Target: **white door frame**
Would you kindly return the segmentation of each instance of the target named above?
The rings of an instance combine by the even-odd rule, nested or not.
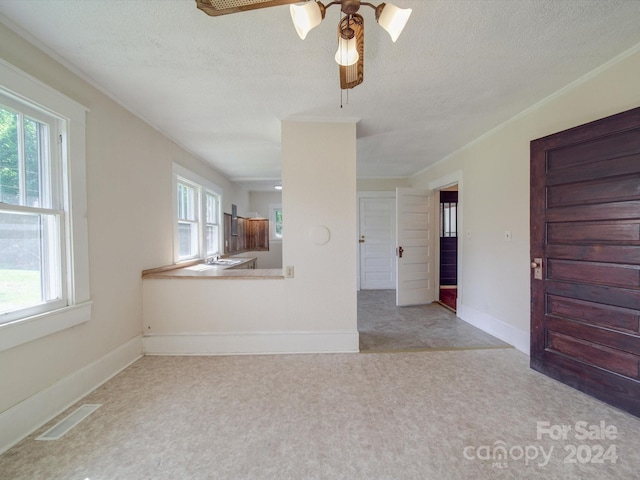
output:
[[[360,231],[360,225],[359,221],[360,217],[360,198],[396,198],[395,190],[392,191],[357,191],[357,210],[356,214],[358,219],[357,235],[355,241],[357,256],[357,290],[360,291],[361,287],[361,283],[360,252],[359,239],[361,234]]]
[[[439,194],[440,190],[458,184],[458,189],[457,227],[458,233],[457,270],[457,312],[462,303],[463,295],[463,287],[462,264],[461,259],[466,235],[463,226],[463,186],[462,171],[459,170],[429,182],[428,188],[433,191],[434,199],[434,203],[436,210],[435,215],[439,220],[439,211],[440,205]],[[439,293],[440,286],[440,261],[434,262],[436,288]],[[439,234],[434,236],[434,249],[436,258],[440,258]]]

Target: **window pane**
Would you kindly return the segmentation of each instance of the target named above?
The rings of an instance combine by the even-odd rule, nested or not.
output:
[[[0,107],[0,201],[9,204],[19,204],[20,199],[19,194],[19,187],[20,183],[19,172],[19,153],[18,130],[18,114],[4,108]]]
[[[189,186],[178,182],[178,219],[184,220],[195,221],[196,219],[195,210],[196,192],[195,188]]]
[[[219,234],[218,225],[214,225],[208,224],[206,227],[206,255],[213,255],[219,253]]]
[[[25,160],[25,171],[26,205],[30,206],[39,207],[50,206],[43,204],[40,196],[41,186],[41,167],[43,162],[41,144],[42,138],[41,133],[46,139],[45,125],[28,118],[24,120],[24,138]]]
[[[198,253],[198,241],[197,237],[198,228],[197,224],[185,222],[178,222],[179,248],[179,258],[181,259],[195,257]]]
[[[218,224],[217,217],[217,199],[215,195],[206,192],[206,223],[213,224]]]
[[[55,215],[44,215],[13,213],[0,213],[0,268],[0,313],[11,311],[36,305],[49,300],[60,298],[60,260],[57,252],[58,222]]]
[[[275,236],[279,238],[283,237],[282,236],[283,225],[282,220],[282,209],[275,209],[274,213],[275,217]]]

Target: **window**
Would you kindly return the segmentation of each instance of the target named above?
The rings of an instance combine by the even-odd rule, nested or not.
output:
[[[89,320],[91,313],[89,289],[88,240],[86,210],[85,146],[85,108],[7,63],[0,60],[0,170],[0,350],[4,350]]]
[[[175,207],[176,215],[176,242],[175,261],[180,262],[220,254],[220,236],[221,232],[219,226],[221,189],[215,185],[178,165],[174,164],[174,172],[176,199]]]
[[[6,322],[66,305],[66,290],[64,286],[64,250],[60,246],[66,244],[64,232],[65,218],[61,188],[62,182],[57,141],[57,120],[4,97],[0,102],[0,249],[3,253],[0,257],[0,322]]]
[[[178,176],[177,186],[178,218],[179,259],[187,259],[199,257],[199,187]]]
[[[449,195],[451,198],[444,201],[441,198],[440,209],[440,227],[441,225],[440,237],[457,237],[457,192],[441,192],[441,196],[445,193],[449,194],[451,193],[456,195]]]
[[[282,240],[283,236],[283,225],[282,206],[279,204],[270,205],[270,222],[272,226],[271,231],[271,240]]]

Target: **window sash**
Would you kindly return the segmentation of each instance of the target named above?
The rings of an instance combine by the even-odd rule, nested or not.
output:
[[[0,297],[0,323],[5,323],[66,306],[66,288],[62,263],[63,258],[61,245],[64,240],[61,227],[64,223],[64,212],[43,212],[41,208],[33,212],[25,212],[27,208],[15,209],[2,207],[0,211],[0,227],[2,236],[16,239],[12,248],[6,250],[0,263],[0,283],[3,293]]]

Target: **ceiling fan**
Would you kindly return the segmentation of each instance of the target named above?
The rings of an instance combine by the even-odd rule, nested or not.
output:
[[[325,5],[319,1],[313,0],[246,0],[196,0],[197,8],[211,16],[218,16],[263,8],[290,4],[290,12],[294,26],[300,38],[304,40],[309,31],[318,25],[325,17],[326,8],[339,4],[343,15],[338,25],[338,49],[335,56],[335,61],[339,64],[340,76],[340,84],[342,89],[351,89],[363,82],[364,64],[364,18],[357,13],[362,5],[368,6],[374,9],[377,22],[390,34],[393,42],[395,42],[405,26],[412,11],[411,9],[401,9],[392,4],[381,3],[377,6],[361,0],[335,0]]]

